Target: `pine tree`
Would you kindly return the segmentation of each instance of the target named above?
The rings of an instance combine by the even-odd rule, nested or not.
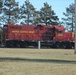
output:
[[[69,31],[73,31],[75,24],[75,5],[73,3],[69,5],[70,6],[66,8],[66,12],[63,12],[63,15],[66,17],[62,18],[63,22],[66,26],[66,29]]]
[[[17,23],[17,21],[19,17],[18,15],[19,11],[18,2],[15,2],[15,0],[5,0],[4,5],[2,11],[3,9],[3,13],[2,18],[4,23],[5,21],[5,24]]]
[[[54,9],[53,11],[51,6],[48,5],[50,4],[46,3],[48,2],[44,3],[44,7],[41,8],[40,13],[40,19],[41,17],[40,21],[41,23],[45,23],[47,25],[58,25],[58,19],[59,21],[58,17],[58,15],[57,17],[54,11]]]
[[[24,24],[28,24],[26,25],[33,24],[37,24],[38,22],[37,17],[38,19],[38,13],[40,12],[36,11],[36,10],[33,5],[28,1],[30,0],[26,0],[24,4],[21,6],[21,10],[20,10],[22,22],[20,23]]]

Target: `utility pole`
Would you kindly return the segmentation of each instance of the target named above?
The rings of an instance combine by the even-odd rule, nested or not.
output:
[[[39,39],[38,44],[38,48],[39,50],[41,46],[40,41]]]
[[[27,8],[26,6],[27,12],[27,25],[29,25],[29,6],[28,8],[29,4],[29,0],[26,0],[27,4]]]
[[[76,0],[75,1],[75,47],[74,54],[76,54]]]
[[[40,29],[38,27],[38,38],[39,36],[38,45],[38,49],[42,48],[41,47],[40,36],[40,32],[39,31]]]

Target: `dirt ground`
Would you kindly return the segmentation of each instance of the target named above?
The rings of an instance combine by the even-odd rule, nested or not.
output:
[[[0,48],[0,75],[76,75],[76,54],[74,54],[74,50],[72,49],[34,49],[18,48]]]

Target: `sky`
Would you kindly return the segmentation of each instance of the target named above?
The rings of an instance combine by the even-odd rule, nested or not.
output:
[[[63,14],[63,12],[66,12],[66,8],[69,7],[70,4],[75,2],[73,1],[75,0],[29,0],[30,2],[30,4],[31,2],[33,6],[38,10],[39,10],[45,5],[43,3],[47,2],[51,7],[52,5],[52,10],[54,10],[54,11],[59,18],[60,21],[61,19],[61,18],[65,17]],[[21,5],[23,4],[25,0],[17,0],[15,1],[19,2],[20,6]]]

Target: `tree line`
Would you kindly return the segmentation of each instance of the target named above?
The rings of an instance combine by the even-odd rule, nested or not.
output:
[[[70,31],[74,31],[75,23],[75,4],[73,4],[73,3],[68,6],[70,7],[65,8],[66,12],[63,12],[64,18],[62,18],[62,22],[60,22],[58,17],[55,12],[52,8],[53,7],[46,2],[44,3],[40,10],[38,10],[31,4],[29,0],[25,0],[23,4],[20,6],[18,1],[17,3],[16,0],[3,0],[5,1],[1,0],[0,1],[0,23],[1,25],[8,24],[17,24],[15,23],[24,24],[31,25],[42,24],[42,23],[48,26],[49,25],[53,25],[51,26],[56,25],[62,24],[65,25],[66,30]]]
[[[7,24],[11,24],[18,23],[31,25],[30,24],[36,25],[35,24],[43,23],[47,25],[58,25],[59,18],[57,18],[59,17],[55,15],[57,14],[53,11],[55,10],[52,10],[52,8],[47,2],[43,4],[45,5],[38,11],[36,9],[28,0],[25,0],[22,6],[21,5],[20,7],[18,2],[15,1],[17,0],[5,0],[3,3],[3,4],[0,9],[1,9],[0,13],[1,11],[1,15],[0,18],[2,23]]]

